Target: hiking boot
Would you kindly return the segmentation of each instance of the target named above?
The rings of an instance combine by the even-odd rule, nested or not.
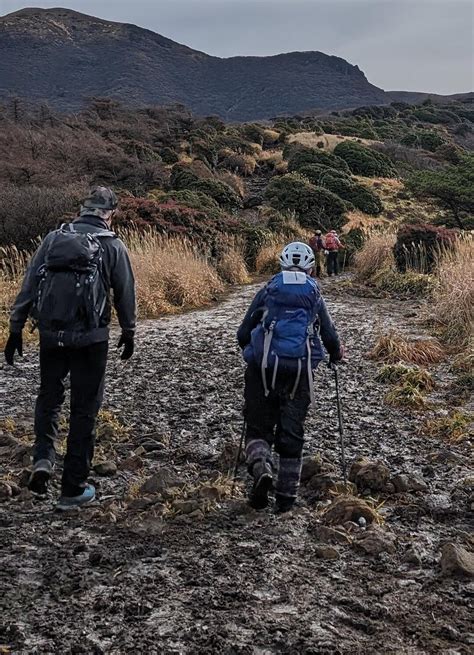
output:
[[[42,496],[46,495],[50,478],[53,470],[53,465],[48,459],[41,459],[34,464],[32,472],[28,482],[28,488],[33,493]]]
[[[258,461],[253,465],[252,474],[254,478],[254,483],[249,496],[249,503],[253,508],[258,510],[266,508],[269,503],[268,495],[273,485],[273,477],[271,465],[265,461]]]
[[[296,501],[295,497],[284,496],[280,494],[276,493],[275,496],[275,512],[279,514],[285,513],[291,510],[294,506]]]
[[[66,511],[72,509],[79,508],[85,505],[92,503],[95,499],[95,488],[92,484],[87,484],[84,489],[83,493],[79,495],[73,497],[62,495],[59,500],[56,509],[60,511]]]

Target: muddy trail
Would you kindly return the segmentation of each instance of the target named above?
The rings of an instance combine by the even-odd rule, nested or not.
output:
[[[317,406],[307,420],[306,461],[299,508],[285,515],[250,510],[244,501],[245,467],[234,499],[229,497],[228,473],[240,437],[243,367],[234,332],[258,286],[243,287],[215,308],[140,324],[136,356],[124,366],[112,353],[96,460],[108,463],[91,476],[98,488],[98,503],[77,513],[60,515],[53,511],[59,489],[56,483],[45,501],[34,500],[24,486],[32,434],[32,415],[38,376],[37,352],[31,347],[16,368],[1,367],[0,415],[5,419],[0,436],[1,475],[11,485],[1,487],[0,518],[0,653],[280,654],[473,653],[472,606],[473,584],[469,577],[450,574],[440,566],[441,551],[448,542],[470,548],[469,453],[467,443],[451,446],[424,436],[419,430],[424,415],[384,405],[385,386],[375,380],[377,365],[366,358],[379,332],[394,327],[417,336],[423,330],[417,322],[418,306],[410,302],[352,296],[344,280],[325,282],[323,291],[348,350],[348,363],[340,369],[349,462],[360,456],[383,463],[368,468],[360,489],[382,524],[355,524],[353,514],[334,516],[331,487],[341,479],[333,373],[322,365],[316,375]],[[444,363],[433,371],[438,387],[432,403],[450,378]]]

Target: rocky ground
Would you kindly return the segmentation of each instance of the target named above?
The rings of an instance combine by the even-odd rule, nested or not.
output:
[[[322,366],[317,374],[317,406],[307,421],[306,459],[300,507],[284,516],[250,510],[244,500],[243,481],[231,499],[228,474],[241,428],[243,366],[235,341],[235,330],[257,287],[243,287],[216,308],[141,324],[136,357],[124,365],[112,354],[98,442],[96,482],[99,498],[95,506],[66,516],[54,512],[57,482],[47,500],[34,500],[24,486],[32,432],[32,411],[38,376],[37,354],[31,348],[16,368],[1,367],[0,500],[0,653],[57,653],[238,654],[309,653],[372,654],[472,653],[473,541],[470,536],[469,511],[472,505],[472,473],[469,469],[469,442],[453,445],[430,439],[419,431],[423,415],[384,405],[385,386],[375,381],[376,365],[366,357],[379,331],[394,327],[416,335],[422,330],[417,321],[418,307],[409,302],[356,297],[343,279],[324,284],[329,305],[348,348],[348,363],[340,369],[349,461],[365,457],[351,468],[351,478],[358,486],[358,497],[336,495],[340,474],[337,420],[332,373]],[[439,404],[441,391],[450,381],[445,364],[433,371],[439,387],[430,401]]]

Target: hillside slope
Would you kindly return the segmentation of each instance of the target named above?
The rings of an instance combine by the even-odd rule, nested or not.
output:
[[[368,82],[363,72],[343,59],[318,52],[297,52],[269,57],[236,57],[225,59],[210,56],[174,42],[151,31],[132,25],[107,21],[65,9],[25,9],[0,18],[0,98],[15,95],[35,101],[45,101],[62,110],[77,110],[83,106],[84,100],[92,96],[111,97],[131,105],[183,103],[199,114],[217,114],[229,120],[252,120],[284,113],[296,113],[315,108],[340,108],[386,103],[390,101],[383,91]]]

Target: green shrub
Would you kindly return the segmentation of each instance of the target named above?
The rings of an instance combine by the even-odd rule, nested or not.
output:
[[[162,160],[166,164],[171,165],[176,163],[179,161],[179,157],[175,151],[168,147],[166,147],[159,150],[159,154]]]
[[[211,179],[203,179],[195,181],[190,188],[193,190],[201,192],[213,198],[220,206],[232,211],[242,207],[242,200],[234,190],[227,184],[219,180]]]
[[[266,190],[266,197],[272,206],[280,210],[290,210],[295,212],[299,218],[301,224],[305,227],[324,230],[333,229],[340,229],[345,222],[344,214],[346,210],[346,206],[343,200],[330,191],[312,184],[305,178],[297,173],[292,173],[272,179]]]
[[[438,147],[445,143],[444,139],[436,132],[428,131],[421,131],[419,134],[419,143],[422,148],[429,151],[434,152],[436,151]]]
[[[442,249],[448,249],[452,247],[456,239],[457,235],[455,231],[442,228],[429,224],[406,224],[401,227],[397,234],[397,239],[393,251],[397,268],[399,272],[404,273],[408,270],[417,271],[421,273],[430,273],[433,269],[438,255]]]
[[[336,194],[345,201],[350,203],[359,210],[371,215],[379,215],[383,209],[382,203],[378,195],[363,185],[355,182],[349,179],[347,180],[326,175],[322,179],[322,186]]]
[[[300,171],[302,167],[312,164],[317,164],[337,169],[347,173],[349,173],[349,168],[346,162],[340,158],[328,152],[317,149],[300,147],[288,158],[288,170],[291,172]]]
[[[232,211],[242,207],[242,200],[234,190],[227,184],[219,180],[210,178],[206,179],[201,179],[187,167],[182,165],[174,165],[171,173],[170,184],[175,190],[187,190],[200,192],[214,199],[220,206]]]
[[[303,175],[313,184],[320,185],[322,180],[328,175],[332,177],[349,181],[351,180],[350,176],[345,172],[341,170],[326,166],[322,164],[309,164],[300,168],[298,172]]]
[[[264,246],[272,241],[273,234],[271,230],[258,226],[250,226],[248,225],[243,227],[243,236],[245,240],[244,254],[244,258],[250,270],[254,270],[257,256],[259,252]]]
[[[374,177],[378,176],[383,177],[396,177],[396,171],[390,159],[381,153],[373,150],[354,141],[347,140],[337,145],[334,151],[335,155],[344,160],[348,165],[353,174]]]

